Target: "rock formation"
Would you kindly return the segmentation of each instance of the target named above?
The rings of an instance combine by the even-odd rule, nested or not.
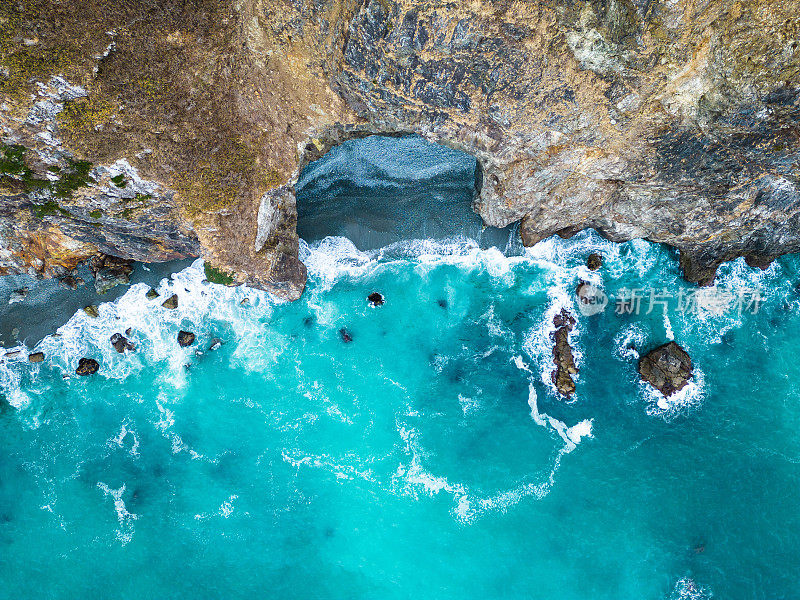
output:
[[[118,353],[123,353],[127,350],[131,351],[135,351],[136,346],[131,342],[126,337],[119,333],[116,333],[111,336],[110,341],[112,345]]]
[[[667,397],[682,389],[688,384],[693,372],[693,367],[691,359],[684,349],[673,341],[672,341],[654,349],[639,360],[638,371],[642,379],[650,384]]]
[[[148,262],[202,255],[223,281],[247,282],[289,299],[301,295],[306,271],[299,259],[293,184],[301,168],[344,140],[380,133],[395,135],[413,133],[477,156],[480,193],[473,206],[488,226],[521,221],[522,242],[529,245],[555,233],[567,236],[590,226],[615,242],[641,237],[679,247],[686,277],[709,284],[719,263],[741,255],[762,268],[779,254],[800,250],[800,0],[705,0],[487,1],[440,3],[417,0],[327,0],[280,2],[259,0],[166,0],[156,3],[86,0],[79,8],[53,0],[0,4],[0,273],[24,272],[61,277],[89,258],[101,255]]]
[[[96,373],[99,369],[99,363],[95,360],[87,357],[79,358],[79,363],[76,369],[76,374],[83,376],[91,375]]]
[[[575,391],[576,387],[572,377],[579,372],[574,362],[572,349],[569,343],[569,335],[576,322],[573,316],[567,310],[563,310],[553,318],[553,324],[556,328],[550,336],[554,343],[552,351],[555,367],[551,374],[552,381],[560,394],[569,399]]]
[[[195,335],[194,333],[181,330],[178,334],[177,339],[178,342],[181,347],[186,347],[190,346],[194,343],[195,339]]]

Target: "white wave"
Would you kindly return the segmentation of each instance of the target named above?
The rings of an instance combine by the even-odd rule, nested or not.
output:
[[[705,398],[705,377],[703,371],[694,365],[693,374],[688,384],[681,390],[666,397],[648,383],[640,380],[638,384],[639,394],[645,404],[647,415],[660,417],[667,421],[672,420],[680,415],[685,414],[692,409],[701,406]]]
[[[114,507],[120,527],[116,532],[116,536],[123,546],[132,540],[134,529],[133,521],[138,519],[138,515],[129,512],[122,498],[122,496],[126,489],[125,483],[119,488],[115,489],[111,488],[106,484],[98,481],[97,486],[103,493],[105,497],[111,497],[114,502]]]
[[[700,586],[691,577],[683,577],[677,581],[670,596],[670,600],[704,600],[709,599],[714,595],[707,589]]]

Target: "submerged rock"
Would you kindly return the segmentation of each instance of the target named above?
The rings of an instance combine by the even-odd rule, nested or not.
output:
[[[8,305],[12,304],[17,303],[24,301],[28,294],[29,290],[27,287],[25,287],[12,291],[12,292],[9,298]]]
[[[130,276],[133,271],[132,261],[108,255],[103,254],[93,257],[89,262],[89,266],[95,278],[95,288],[98,294],[104,294],[118,285],[126,285],[130,283]]]
[[[603,260],[601,255],[597,253],[593,253],[588,256],[587,261],[587,266],[591,271],[595,271],[599,269],[602,265]]]
[[[180,330],[177,337],[178,342],[181,347],[186,347],[190,346],[194,343],[195,339],[195,333]]]
[[[151,300],[159,297],[159,293],[153,288],[150,288],[146,294],[146,299]]]
[[[66,288],[74,290],[86,282],[80,277],[72,274],[67,274],[69,275],[64,276],[59,279],[60,284]]]
[[[573,316],[567,310],[563,310],[553,318],[553,323],[556,328],[551,335],[551,339],[554,343],[553,352],[555,367],[551,374],[551,378],[560,394],[568,398],[575,392],[576,387],[572,377],[579,372],[575,364],[572,349],[569,343],[569,335],[576,322]]]
[[[28,358],[29,362],[34,363],[38,363],[43,361],[45,357],[44,353],[42,352],[36,352],[29,354]]]
[[[90,375],[96,373],[99,369],[99,364],[96,360],[89,358],[84,357],[79,360],[78,366],[76,370],[76,374],[83,376]]]
[[[367,297],[369,304],[375,306],[379,306],[384,304],[384,297],[380,293],[374,292]]]
[[[85,313],[89,316],[93,318],[97,318],[99,315],[99,310],[97,306],[95,305],[89,305],[83,308],[83,309]]]
[[[129,341],[126,337],[119,333],[115,333],[110,339],[112,345],[118,353],[123,353],[127,350],[134,351],[136,347],[133,343]]]
[[[687,352],[675,342],[671,341],[650,351],[639,360],[638,371],[642,380],[646,381],[665,396],[669,396],[685,387],[688,383],[693,373],[693,364]]]
[[[162,304],[162,306],[168,309],[177,309],[178,305],[178,298],[177,294],[173,294],[173,295],[166,299]]]
[[[352,335],[344,328],[340,328],[339,333],[341,338],[344,343],[349,343],[353,341]]]
[[[223,343],[222,339],[217,338],[213,338],[209,347],[209,351],[214,351],[220,348]]]

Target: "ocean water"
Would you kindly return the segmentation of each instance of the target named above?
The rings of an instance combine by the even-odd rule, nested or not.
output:
[[[674,303],[695,289],[681,280],[675,255],[666,248],[640,241],[614,245],[587,231],[568,240],[550,238],[532,248],[495,247],[467,237],[407,240],[364,251],[347,237],[329,236],[302,243],[301,256],[310,271],[307,291],[299,301],[285,304],[257,290],[209,285],[199,261],[159,283],[160,300],[146,300],[147,284],[136,284],[92,319],[80,311],[35,347],[47,355],[43,363],[29,364],[24,353],[0,361],[0,598],[339,598],[732,599],[787,599],[800,597],[800,370],[795,333],[800,326],[800,260],[787,255],[762,272],[737,261],[721,268],[719,290],[759,290],[760,305],[724,310],[706,296],[682,313]],[[637,356],[673,338],[694,358],[695,376],[690,386],[666,400],[637,379]],[[569,401],[557,396],[550,379],[552,317],[566,307],[578,320],[571,339],[580,369],[576,394]],[[617,314],[616,299],[631,289],[672,293],[667,309]],[[611,298],[605,311],[585,316],[572,293],[581,280],[593,281]],[[129,328],[137,352],[117,355],[108,338]],[[102,366],[96,376],[76,377],[73,370],[82,356],[95,357]],[[194,346],[180,349],[175,338],[182,328],[198,335]],[[605,266],[593,273],[583,265],[590,252],[602,253]],[[180,308],[168,312],[159,302],[176,292]],[[384,306],[371,307],[365,297],[376,290],[385,296]]]

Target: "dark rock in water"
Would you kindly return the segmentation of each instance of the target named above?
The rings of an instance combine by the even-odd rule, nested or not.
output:
[[[352,342],[354,340],[353,339],[350,333],[344,328],[343,328],[339,330],[339,333],[343,342],[348,343]]]
[[[45,357],[44,353],[42,352],[36,352],[29,354],[28,358],[29,362],[34,363],[38,363],[43,361]]]
[[[76,374],[83,376],[90,375],[96,373],[99,369],[99,364],[96,360],[89,358],[84,357],[79,360],[78,366],[76,370]]]
[[[178,298],[177,294],[173,294],[173,295],[165,300],[162,304],[162,306],[168,309],[177,309],[178,305]]]
[[[588,256],[587,261],[587,266],[590,270],[594,271],[598,269],[602,266],[602,256],[597,253],[593,253]]]
[[[127,350],[134,351],[136,346],[131,342],[124,336],[116,332],[110,339],[112,345],[118,353],[123,353]]]
[[[251,302],[250,298],[246,297],[239,302],[240,306],[246,306],[250,304]]]
[[[93,318],[97,318],[99,315],[99,310],[97,306],[95,305],[89,305],[83,308],[84,312],[89,316]]]
[[[675,342],[672,341],[654,349],[639,360],[638,369],[641,378],[658,390],[665,396],[669,396],[685,387],[692,376],[693,370],[692,362],[687,352]]]
[[[437,301],[437,305],[442,308],[445,309],[447,309],[448,305],[447,301],[444,299],[440,299]]]
[[[314,323],[314,319],[312,316],[308,316],[304,318],[303,323],[305,327],[312,327]]]
[[[98,294],[103,294],[107,292],[118,285],[130,283],[130,276],[133,271],[132,261],[108,255],[100,255],[92,258],[88,264],[95,278],[95,288]]]
[[[384,304],[384,297],[379,293],[373,291],[367,298],[371,306],[379,306]]]
[[[78,286],[82,285],[86,282],[80,277],[72,275],[67,275],[59,279],[60,284],[69,289],[75,290]]]
[[[575,384],[571,376],[579,373],[575,364],[572,349],[569,343],[569,334],[576,322],[573,316],[567,310],[563,310],[552,319],[556,329],[550,336],[554,344],[552,351],[556,368],[551,372],[551,378],[559,393],[568,398],[575,392]]]
[[[219,349],[223,343],[222,339],[217,338],[213,338],[208,350],[213,351]]]
[[[146,294],[146,298],[150,300],[154,299],[158,297],[159,297],[159,293],[153,288],[150,288]]]
[[[125,335],[131,335],[132,329],[131,327],[130,327],[125,330]]]
[[[195,339],[195,335],[194,333],[181,330],[178,334],[178,342],[181,347],[186,347],[190,346],[194,343]]]
[[[13,291],[10,295],[8,303],[12,304],[24,301],[28,294],[30,288],[24,287]]]

